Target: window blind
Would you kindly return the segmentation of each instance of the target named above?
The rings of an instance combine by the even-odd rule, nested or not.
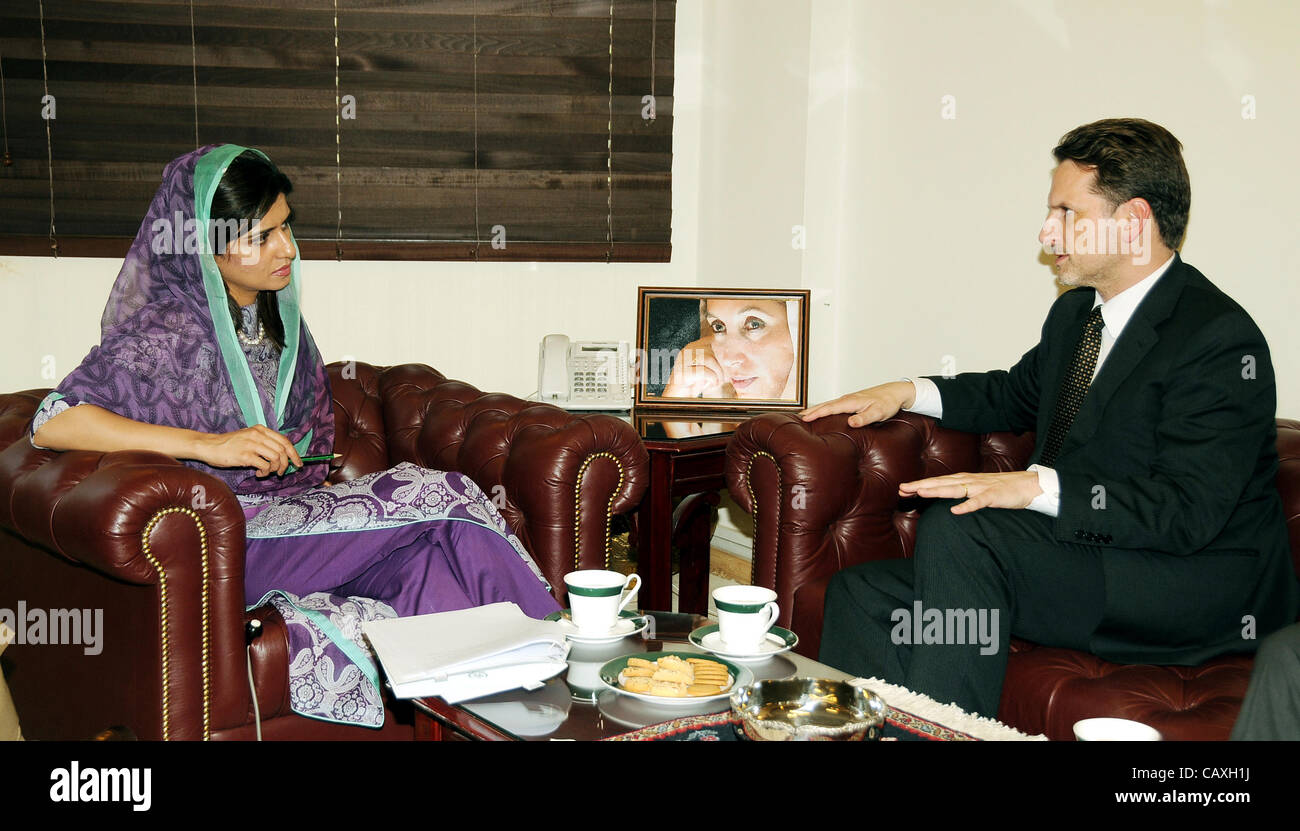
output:
[[[167,161],[201,144],[233,142],[263,149],[294,181],[295,229],[304,257],[354,259],[506,259],[667,261],[670,251],[674,2],[670,0],[402,0],[394,3],[369,0],[117,0],[7,0],[0,12],[0,69],[3,73],[4,136],[12,164],[0,167],[0,253],[120,256],[135,234]]]

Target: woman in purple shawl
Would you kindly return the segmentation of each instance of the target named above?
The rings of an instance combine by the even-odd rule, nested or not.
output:
[[[201,148],[171,162],[119,273],[101,319],[102,340],[46,400],[34,418],[31,442],[39,448],[107,451],[144,448],[163,452],[225,481],[239,498],[247,516],[246,599],[251,607],[271,598],[291,622],[315,625],[294,635],[293,655],[327,651],[332,660],[323,682],[320,666],[290,675],[295,709],[325,718],[357,722],[357,710],[368,706],[372,720],[377,691],[359,691],[333,677],[333,664],[355,663],[373,684],[378,680],[358,634],[355,618],[449,611],[508,599],[536,618],[559,609],[540,572],[493,505],[469,478],[406,464],[326,488],[327,464],[304,464],[301,457],[332,454],[334,434],[332,399],[327,372],[299,307],[299,259],[291,229],[290,182],[260,151],[224,144]]]

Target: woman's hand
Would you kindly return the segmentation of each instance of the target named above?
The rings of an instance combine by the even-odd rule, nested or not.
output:
[[[103,452],[137,449],[153,450],[178,459],[193,459],[221,468],[255,467],[260,478],[274,472],[283,475],[290,462],[301,467],[301,458],[287,437],[262,425],[222,434],[212,434],[186,429],[135,421],[91,404],[79,404],[51,417],[33,437],[37,444],[53,450],[85,450]]]
[[[689,344],[681,350],[673,367],[669,380],[662,393],[665,398],[726,398],[724,387],[727,383],[725,372],[713,352],[708,338],[703,338]]]
[[[214,467],[227,468],[252,467],[260,479],[273,472],[282,477],[290,463],[301,468],[303,463],[299,455],[287,437],[263,425],[257,425],[235,431],[221,434],[204,434],[200,442],[198,459]]]

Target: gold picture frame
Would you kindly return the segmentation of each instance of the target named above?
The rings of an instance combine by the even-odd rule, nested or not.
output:
[[[701,413],[805,409],[807,405],[807,368],[810,291],[805,289],[690,288],[640,287],[638,291],[638,319],[634,406],[638,409],[683,409]]]

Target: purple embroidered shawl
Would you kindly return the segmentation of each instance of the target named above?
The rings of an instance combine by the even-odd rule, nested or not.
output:
[[[101,341],[55,390],[71,404],[89,403],[137,421],[222,434],[260,423],[287,435],[302,456],[332,453],[334,434],[332,401],[327,371],[299,309],[299,258],[293,260],[291,282],[276,294],[287,340],[281,356],[276,391],[256,381],[236,340],[225,291],[210,247],[208,228],[212,194],[230,162],[247,148],[231,145],[207,146],[179,157],[165,167],[163,179],[124,262],[103,313]],[[184,463],[223,479],[237,494],[289,495],[302,492],[324,481],[328,465],[314,464],[281,477],[257,478],[252,468],[218,469],[192,459]]]

